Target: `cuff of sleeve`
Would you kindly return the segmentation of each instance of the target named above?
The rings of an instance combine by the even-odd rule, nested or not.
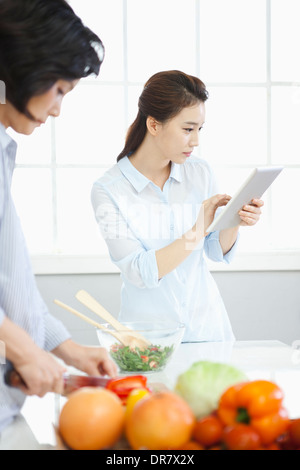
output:
[[[51,314],[47,313],[45,316],[45,340],[44,349],[47,351],[51,351],[67,340],[71,338],[71,336],[61,321],[52,316]]]
[[[140,275],[146,288],[150,288],[149,289],[158,287],[159,283],[157,262],[156,259],[156,254],[155,250],[151,250],[143,252],[139,255],[139,259],[138,261],[139,265]]]
[[[226,255],[223,255],[224,263],[225,261],[228,265],[234,258],[237,250],[238,245],[238,241],[239,241],[240,234],[238,232],[237,238],[233,246],[232,247]]]
[[[210,234],[206,237],[206,252],[208,256],[212,261],[219,262],[223,262],[229,264],[233,259],[236,253],[236,252],[240,235],[238,232],[237,240],[229,251],[224,255],[222,249],[219,239],[219,231],[215,231]]]

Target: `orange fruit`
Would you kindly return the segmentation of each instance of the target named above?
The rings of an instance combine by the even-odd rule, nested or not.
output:
[[[112,392],[103,388],[84,387],[70,394],[69,399],[62,408],[59,419],[59,431],[62,438],[69,447],[74,450],[96,450],[109,448],[115,444],[121,436],[124,426],[124,410],[120,399]]]
[[[128,441],[132,449],[136,450],[141,449],[157,450],[172,449],[177,449],[184,445],[190,441],[195,422],[195,418],[189,406],[182,398],[171,392],[165,391],[161,391],[150,395],[137,402],[127,420],[125,426],[125,433]]]

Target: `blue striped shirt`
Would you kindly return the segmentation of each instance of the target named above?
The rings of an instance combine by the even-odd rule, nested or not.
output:
[[[11,182],[14,170],[17,145],[6,132],[2,124],[0,122],[0,327],[5,317],[6,317],[24,329],[39,347],[47,351],[51,351],[70,337],[62,323],[50,314],[37,288],[35,278],[31,266],[30,259],[19,219],[13,201],[11,193]],[[0,371],[0,432],[20,410],[25,398],[23,394],[4,385],[3,376],[6,368],[2,364]]]

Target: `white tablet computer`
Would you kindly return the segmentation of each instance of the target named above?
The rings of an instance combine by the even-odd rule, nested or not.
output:
[[[260,199],[264,193],[273,182],[283,169],[283,167],[258,167],[253,170],[250,175],[241,187],[228,203],[215,218],[211,225],[208,227],[207,232],[210,232],[230,228],[238,225],[241,221],[240,217],[238,213],[244,205],[251,203],[252,199]]]

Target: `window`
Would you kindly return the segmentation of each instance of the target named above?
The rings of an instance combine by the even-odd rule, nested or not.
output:
[[[207,85],[210,95],[207,105],[207,117],[197,154],[211,163],[219,180],[221,192],[233,194],[255,165],[284,165],[285,169],[264,197],[265,205],[260,223],[254,228],[241,229],[242,233],[238,258],[231,269],[269,269],[271,260],[273,269],[300,269],[300,225],[297,213],[296,193],[300,178],[300,61],[298,57],[300,4],[298,0],[157,0],[116,0],[109,2],[102,0],[71,0],[70,4],[88,26],[97,32],[103,41],[106,49],[106,56],[99,78],[83,80],[64,101],[61,117],[50,121],[30,137],[14,136],[20,145],[13,185],[13,192],[34,264],[37,273],[114,271],[94,218],[90,202],[91,184],[112,165],[123,146],[126,130],[136,115],[138,97],[145,82],[152,74],[160,70],[179,69],[199,76]]]

